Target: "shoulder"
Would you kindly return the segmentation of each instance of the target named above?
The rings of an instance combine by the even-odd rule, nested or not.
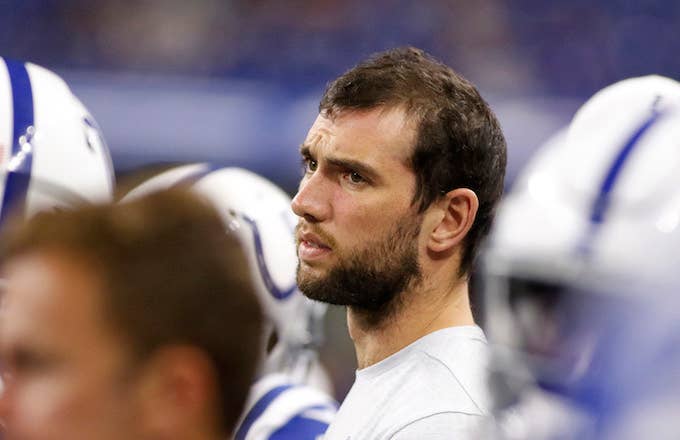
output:
[[[390,437],[391,440],[411,440],[422,439],[435,440],[466,439],[477,438],[481,431],[485,416],[457,413],[448,412],[435,414],[415,420],[401,428]]]
[[[448,425],[452,416],[457,420],[475,420],[489,413],[490,395],[487,382],[487,348],[484,336],[478,327],[444,329],[428,335],[381,362],[357,372],[357,379],[344,402],[334,424],[333,432],[352,432],[355,436],[366,432],[379,433],[387,438],[411,424],[418,427],[443,417]]]
[[[311,440],[315,439],[325,431],[337,410],[337,404],[333,398],[323,392],[308,386],[296,383],[285,376],[280,374],[271,374],[260,379],[252,386],[244,414],[234,437],[235,440],[281,440],[288,439]]]
[[[460,363],[461,358],[467,355],[474,355],[473,360],[480,360],[485,362],[487,357],[488,349],[486,338],[483,331],[478,326],[462,326],[441,329],[427,335],[414,343],[415,352],[426,353],[433,357],[439,358],[446,363]]]
[[[438,407],[443,412],[461,412],[481,415],[487,413],[489,396],[487,383],[489,354],[485,337],[481,329],[475,326],[444,329],[431,334],[416,343],[411,351],[407,361],[403,366],[405,376],[410,379],[404,389],[413,388],[408,392],[426,395],[430,401],[430,406],[440,400],[442,405]]]
[[[327,434],[328,439],[366,438],[383,439],[451,439],[451,432],[474,432],[489,411],[490,395],[487,384],[487,347],[483,332],[477,326],[448,328],[434,332],[418,340],[391,356],[373,365],[358,371],[356,380]]]

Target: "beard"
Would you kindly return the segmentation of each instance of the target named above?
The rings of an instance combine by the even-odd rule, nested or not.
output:
[[[308,298],[336,305],[348,306],[358,311],[363,311],[375,324],[393,312],[399,303],[403,291],[422,280],[418,259],[417,237],[420,231],[419,216],[407,223],[402,221],[397,223],[381,238],[368,242],[360,249],[354,250],[346,257],[339,255],[337,264],[324,276],[313,277],[303,272],[298,261],[297,282],[300,289]]]

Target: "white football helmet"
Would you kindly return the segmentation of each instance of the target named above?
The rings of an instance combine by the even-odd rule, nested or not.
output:
[[[317,350],[322,340],[325,305],[308,299],[301,294],[296,283],[296,269],[297,261],[294,237],[294,230],[297,220],[290,207],[290,198],[285,192],[266,179],[245,169],[235,168],[215,168],[205,164],[190,164],[171,168],[152,177],[126,194],[122,202],[153,192],[175,186],[189,186],[208,199],[219,211],[227,228],[238,236],[247,253],[255,285],[269,323],[267,354],[262,373],[278,372],[285,373],[301,381],[319,381],[323,389],[328,386],[322,372],[310,371],[318,367],[316,362]],[[321,376],[312,378],[317,372]]]
[[[0,224],[11,214],[30,216],[39,210],[70,206],[77,203],[111,201],[113,194],[114,176],[108,149],[94,119],[61,78],[49,70],[33,64],[0,58]]]
[[[667,338],[669,320],[657,321],[662,327],[650,332],[649,318],[656,313],[657,298],[677,292],[680,257],[680,83],[657,75],[621,81],[600,91],[579,109],[568,128],[562,131],[538,151],[501,204],[483,259],[485,325],[496,354],[496,365],[501,371],[492,376],[499,408],[513,406],[524,388],[532,386],[574,399],[598,415],[614,406],[614,402],[641,391],[632,383],[648,372],[648,364]]]

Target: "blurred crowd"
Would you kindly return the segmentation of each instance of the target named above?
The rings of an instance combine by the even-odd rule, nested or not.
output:
[[[78,68],[201,75],[270,80],[283,84],[290,90],[307,90],[317,88],[333,75],[337,75],[363,56],[392,46],[410,44],[428,50],[480,84],[483,89],[512,93],[531,91],[584,97],[617,80],[653,71],[670,76],[680,70],[680,59],[669,55],[677,46],[677,30],[680,26],[680,4],[672,1],[651,1],[609,0],[600,2],[543,0],[431,0],[419,2],[405,0],[349,1],[327,0],[219,1],[147,0],[143,1],[28,0],[0,2],[0,53],[22,59],[28,59],[55,68]]]

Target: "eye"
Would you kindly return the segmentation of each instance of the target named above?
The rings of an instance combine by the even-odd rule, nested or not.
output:
[[[37,374],[44,372],[54,365],[53,359],[25,349],[19,349],[15,352],[10,354],[2,365],[3,380],[4,376],[15,377]]]
[[[346,171],[342,173],[342,179],[348,184],[354,187],[362,187],[370,183],[370,181],[358,172],[350,170],[346,170]]]
[[[318,167],[318,162],[308,157],[304,157],[302,160],[302,168],[304,173],[306,174],[314,172]]]
[[[359,173],[355,172],[350,172],[349,174],[349,178],[351,182],[357,184],[365,182],[365,180]]]

